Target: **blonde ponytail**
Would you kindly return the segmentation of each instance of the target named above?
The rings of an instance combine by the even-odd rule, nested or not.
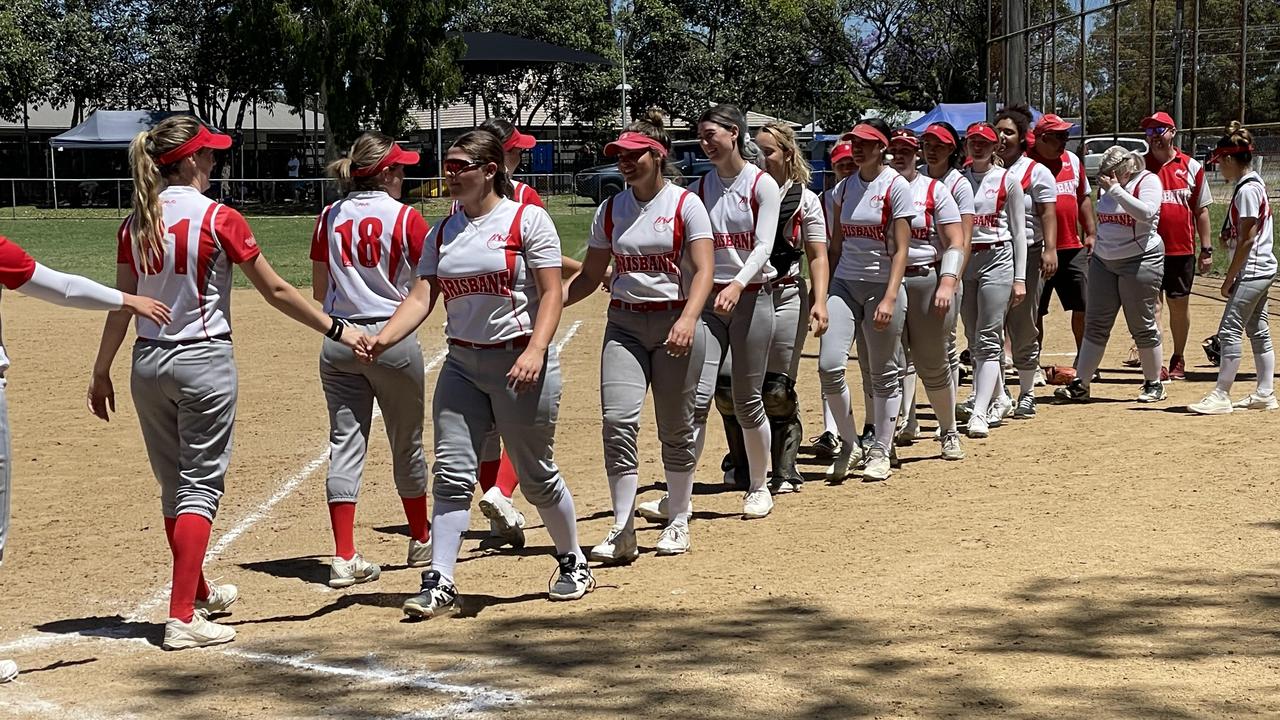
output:
[[[382,188],[377,175],[358,177],[352,172],[357,168],[375,168],[390,152],[395,142],[393,138],[382,133],[370,131],[362,134],[355,140],[346,157],[331,162],[326,169],[327,174],[337,181],[343,192],[351,192],[355,190],[377,190]]]
[[[782,152],[791,154],[787,164],[787,178],[803,187],[808,186],[812,175],[812,168],[800,151],[798,140],[793,129],[786,124],[771,122],[762,126],[761,130],[768,133],[775,138]]]
[[[138,133],[130,143],[128,155],[133,183],[133,211],[130,229],[133,253],[138,268],[149,268],[154,260],[163,256],[162,238],[164,231],[159,200],[162,178],[153,157],[154,150],[151,129]]]

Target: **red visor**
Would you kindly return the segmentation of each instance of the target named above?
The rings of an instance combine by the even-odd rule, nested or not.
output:
[[[946,145],[954,147],[955,142],[950,132],[944,127],[938,124],[931,124],[922,135],[926,137],[931,137]]]
[[[508,151],[518,148],[524,150],[531,149],[537,144],[537,140],[533,136],[521,133],[518,129],[513,129],[513,133],[503,145],[504,151]]]
[[[1254,146],[1250,145],[1246,146],[1231,146],[1219,147],[1214,150],[1209,159],[1209,163],[1215,163],[1225,156],[1230,156],[1246,154],[1254,152]]]
[[[1035,125],[1035,131],[1039,133],[1069,132],[1072,125],[1055,114],[1044,114]]]
[[[232,145],[232,139],[229,135],[212,133],[202,123],[197,134],[189,140],[155,158],[156,165],[163,167],[179,161],[207,147],[217,150],[226,150]]]
[[[865,123],[859,123],[841,137],[841,141],[866,140],[877,142],[887,147],[888,141],[884,134],[874,127]]]
[[[970,125],[966,130],[966,138],[981,138],[993,143],[998,142],[998,138],[994,129],[990,124],[983,122],[979,122]]]
[[[846,159],[852,159],[852,148],[847,142],[842,142],[834,147],[831,152],[830,159],[832,165]]]
[[[1157,112],[1141,121],[1140,127],[1144,129],[1151,128],[1165,128],[1176,129],[1175,121],[1165,112]]]
[[[410,166],[419,164],[420,156],[417,152],[403,150],[397,143],[393,143],[390,149],[378,163],[372,166],[358,167],[352,169],[352,175],[358,177],[367,177],[372,176],[393,165],[405,165]]]
[[[604,155],[612,157],[629,150],[651,150],[657,153],[661,157],[666,157],[668,153],[665,147],[657,140],[638,132],[623,132],[616,140],[607,144],[604,149]]]
[[[890,138],[890,146],[897,144],[906,145],[915,150],[919,150],[919,141],[915,135],[905,128],[892,131]]]

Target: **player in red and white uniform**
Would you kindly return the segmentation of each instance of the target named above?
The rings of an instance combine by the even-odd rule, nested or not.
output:
[[[927,175],[944,183],[950,192],[957,205],[961,218],[961,231],[965,241],[965,254],[966,266],[970,251],[969,246],[973,236],[975,212],[973,186],[960,170],[965,158],[964,150],[960,145],[959,132],[949,123],[944,121],[932,124],[922,133],[922,147]],[[960,361],[956,338],[956,323],[951,324],[948,340],[948,357],[951,368],[952,386],[958,390],[960,378]],[[962,281],[952,302],[958,307],[962,304],[963,292]]]
[[[972,394],[966,403],[957,408],[957,415],[968,420],[967,435],[972,438],[985,438],[1004,415],[1004,409],[993,400],[999,389],[1006,317],[1009,308],[1022,305],[1027,295],[1025,275],[1034,267],[1026,261],[1027,229],[1022,185],[1017,175],[994,164],[994,154],[998,141],[995,129],[985,121],[969,125],[966,131],[966,141],[972,162],[963,173],[972,186],[974,201],[974,225],[969,258],[964,270],[961,310],[968,346],[973,359],[974,377]]]
[[[233,266],[238,266],[271,306],[310,328],[354,347],[359,334],[320,311],[275,272],[263,256],[249,226],[238,212],[206,197],[215,151],[230,147],[231,137],[213,133],[192,116],[173,116],[134,137],[129,150],[134,186],[134,211],[121,226],[118,238],[117,287],[162,301],[173,309],[168,323],[139,316],[136,324],[137,342],[133,350],[131,390],[151,465],[161,487],[161,504],[173,560],[172,591],[163,645],[167,650],[221,644],[235,639],[235,629],[209,621],[209,615],[224,612],[239,596],[234,585],[209,585],[202,576],[202,566],[229,465],[237,395],[237,373],[231,344],[230,303]],[[115,403],[110,365],[128,331],[129,314],[122,311],[108,315],[88,392],[92,414],[106,420]]]
[[[416,568],[430,563],[426,468],[422,445],[424,406],[424,371],[421,347],[413,334],[371,363],[363,363],[350,348],[326,339],[321,350],[320,373],[330,420],[330,451],[326,493],[335,545],[328,585],[339,588],[378,579],[380,568],[355,551],[354,517],[376,400],[381,412],[391,448],[394,478],[410,532],[407,566]],[[332,163],[328,170],[348,194],[326,208],[318,216],[311,247],[313,293],[328,313],[365,334],[376,335],[410,290],[429,226],[417,210],[400,202],[406,166],[418,164],[419,153],[406,151],[385,134],[369,132],[356,139],[347,156]]]
[[[1071,313],[1071,324],[1077,352],[1083,339],[1087,288],[1088,259],[1096,239],[1097,227],[1091,190],[1082,162],[1078,156],[1065,150],[1071,124],[1053,113],[1042,116],[1035,126],[1035,144],[1028,154],[1037,163],[1046,167],[1055,178],[1057,195],[1055,207],[1057,235],[1058,272],[1046,279],[1038,300],[1038,315],[1041,346],[1044,332],[1043,319],[1048,313],[1055,292],[1063,309]]]
[[[909,381],[919,374],[939,423],[941,455],[944,460],[960,460],[965,458],[955,420],[956,388],[953,384],[949,351],[958,313],[957,292],[966,258],[968,241],[964,235],[960,209],[945,181],[918,172],[919,141],[909,129],[898,129],[890,135],[890,165],[908,182],[916,214],[911,218],[911,236],[904,282],[907,306],[902,333],[903,359]],[[913,404],[915,382],[904,383],[903,398]]]
[[[0,235],[0,287],[21,292],[25,295],[61,306],[89,310],[124,311],[148,318],[157,323],[167,323],[170,317],[169,307],[153,299],[124,293],[79,276],[61,273],[37,262],[14,242]],[[5,375],[11,363],[0,336],[0,564],[3,560],[10,520],[12,456],[8,418]],[[0,659],[0,683],[10,682],[18,675],[18,665],[12,660]]]
[[[842,483],[860,447],[853,417],[849,390],[845,378],[848,351],[857,336],[865,339],[857,352],[865,393],[872,395],[871,414],[875,432],[863,472],[864,480],[886,480],[891,474],[890,455],[902,400],[900,377],[900,342],[906,311],[906,294],[902,289],[910,246],[910,223],[916,212],[908,182],[883,162],[888,146],[888,127],[881,119],[863,120],[841,139],[850,140],[859,171],[837,185],[835,213],[839,220],[829,237],[830,257],[836,258],[828,304],[829,328],[820,341],[819,368],[822,385],[841,435],[842,447],[833,464],[831,480]]]
[[[425,244],[418,270],[419,279],[379,334],[362,342],[368,356],[375,357],[414,332],[443,298],[449,351],[438,379],[432,405],[435,455],[432,518],[432,569],[423,573],[421,591],[403,604],[406,615],[429,618],[456,608],[458,595],[453,576],[464,533],[468,530],[472,497],[478,478],[482,447],[496,428],[520,479],[523,495],[536,507],[554,543],[559,570],[548,595],[552,600],[578,600],[595,586],[578,542],[573,499],[554,460],[553,449],[561,386],[558,352],[550,345],[561,317],[562,295],[559,236],[546,210],[507,199],[511,189],[503,163],[501,142],[490,132],[474,131],[460,136],[449,150],[444,168],[451,195],[462,203],[462,209],[437,226]]]
[[[767,173],[747,160],[748,131],[743,113],[731,105],[718,105],[703,112],[698,121],[699,140],[714,169],[689,187],[706,205],[714,233],[715,287],[702,315],[709,332],[706,357],[698,389],[698,407],[695,419],[699,458],[705,439],[706,417],[713,399],[722,414],[733,414],[741,428],[749,478],[743,513],[744,519],[763,518],[771,512],[774,503],[766,485],[771,437],[761,391],[768,362],[767,348],[773,335],[774,313],[770,283],[777,273],[769,261],[777,226],[780,202],[778,185]]]
[[[1150,149],[1146,156],[1146,168],[1159,176],[1165,191],[1160,212],[1159,233],[1165,246],[1163,297],[1169,309],[1173,352],[1169,359],[1168,376],[1170,380],[1185,380],[1185,349],[1190,330],[1190,296],[1197,268],[1203,274],[1211,267],[1213,248],[1210,229],[1209,208],[1213,200],[1203,165],[1177,148],[1175,142],[1177,130],[1174,121],[1167,113],[1157,112],[1141,122]]]
[[[801,355],[808,332],[820,338],[828,327],[827,300],[829,281],[827,242],[828,231],[821,199],[807,187],[811,178],[811,167],[801,153],[795,131],[784,123],[766,123],[755,136],[766,170],[780,187],[781,202],[776,233],[770,260],[778,274],[773,283],[774,329],[762,393],[771,432],[771,489],[775,494],[797,491],[804,480],[795,464],[803,435],[796,389]],[[808,277],[801,271],[801,257],[808,264]]]
[[[824,392],[822,398],[824,425],[823,431],[819,436],[810,439],[812,449],[816,457],[826,460],[834,459],[839,450],[839,432]],[[842,141],[832,147],[830,157],[833,178],[836,184],[857,171],[857,166],[854,162],[850,143]],[[839,222],[833,215],[835,186],[822,193],[823,209],[827,225],[828,236],[833,230],[833,224]],[[834,267],[828,267],[829,273],[833,271]]]
[[[582,272],[566,288],[566,303],[576,303],[596,291],[611,261],[614,267],[610,305],[600,363],[604,458],[615,520],[604,540],[590,551],[591,559],[610,564],[631,562],[639,553],[634,526],[634,510],[639,477],[638,436],[645,395],[651,386],[669,505],[681,509],[671,515],[655,546],[658,555],[682,554],[690,549],[689,508],[697,459],[694,423],[697,384],[705,361],[706,331],[700,316],[715,279],[710,216],[697,196],[666,179],[671,145],[660,113],[654,112],[646,119],[635,122],[605,148],[605,155],[616,158],[628,188],[603,202],[595,215]]]
[[[1025,419],[1034,418],[1036,410],[1034,392],[1036,372],[1039,368],[1040,351],[1038,321],[1038,300],[1042,280],[1047,280],[1056,274],[1059,264],[1057,253],[1057,182],[1048,168],[1029,157],[1027,151],[1031,120],[1030,109],[1025,105],[1011,105],[997,112],[995,128],[1000,140],[998,154],[1006,170],[1019,180],[1026,200],[1027,246],[1026,289],[1030,301],[1009,309],[1006,319],[1008,338],[1013,364],[1019,376],[1019,392],[1016,403],[1006,394],[1003,373],[996,400],[999,412],[992,417],[994,427],[1009,415]]]
[[[1221,242],[1233,254],[1219,292],[1227,300],[1217,333],[1221,346],[1220,368],[1215,388],[1199,402],[1189,406],[1190,411],[1201,414],[1226,414],[1236,410],[1275,410],[1280,407],[1274,392],[1275,357],[1270,334],[1268,299],[1277,271],[1277,261],[1274,253],[1275,215],[1265,183],[1252,167],[1254,148],[1252,133],[1237,122],[1232,122],[1225,135],[1218,140],[1211,162],[1218,162],[1224,179],[1233,184],[1232,196],[1221,234]],[[1256,369],[1256,388],[1251,394],[1233,404],[1229,394],[1242,360],[1244,335],[1250,338]]]

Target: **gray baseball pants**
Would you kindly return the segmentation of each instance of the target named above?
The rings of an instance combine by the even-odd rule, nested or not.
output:
[[[1269,277],[1238,281],[1233,288],[1221,318],[1218,333],[1223,358],[1239,358],[1243,356],[1243,337],[1247,334],[1251,342],[1252,350],[1256,357],[1273,350],[1269,328],[1268,292],[1274,281],[1274,276]]]
[[[902,336],[902,346],[907,360],[903,367],[912,367],[924,386],[941,428],[946,434],[955,430],[955,388],[952,382],[950,351],[954,348],[954,335],[957,310],[954,301],[945,317],[939,317],[933,310],[933,300],[939,282],[938,269],[930,266],[927,274],[905,277],[904,287],[907,298],[906,316]],[[908,415],[914,410],[914,398],[905,398],[911,404]]]
[[[810,303],[807,285],[803,278],[798,277],[796,284],[776,285],[773,290],[774,320],[773,336],[769,348],[767,372],[783,374],[793,380],[797,379],[800,360],[807,334]]]
[[[906,314],[906,294],[900,291],[890,323],[883,331],[874,327],[874,314],[887,289],[886,283],[846,280],[834,277],[828,301],[829,328],[820,340],[819,369],[823,390],[828,396],[841,393],[846,389],[845,378],[848,351],[858,336],[865,338],[865,351],[859,345],[858,358],[863,375],[869,378],[872,397],[887,398],[900,393],[899,376],[902,370],[899,346]]]
[[[745,429],[758,428],[766,422],[762,396],[762,387],[769,356],[766,350],[773,336],[774,312],[771,295],[763,291],[744,291],[732,313],[727,317],[718,314],[712,310],[716,292],[709,298],[702,317],[708,331],[705,357],[697,388],[697,407],[694,420],[695,425],[705,425],[718,375],[731,376],[734,409],[739,424]]]
[[[974,251],[965,268],[961,306],[961,316],[964,322],[966,339],[975,369],[983,361],[1002,359],[1004,328],[1014,279],[1012,247],[1007,242],[986,248]]]
[[[1040,266],[1043,253],[1043,244],[1027,248],[1026,259],[1025,299],[1018,306],[1010,306],[1007,311],[1006,322],[1014,367],[1021,373],[1034,373],[1039,364],[1040,350],[1038,335],[1038,308],[1042,282]],[[1006,303],[1010,303],[1007,296]]]

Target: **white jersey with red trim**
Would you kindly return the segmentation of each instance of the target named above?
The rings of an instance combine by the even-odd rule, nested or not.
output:
[[[785,235],[787,241],[794,249],[803,250],[806,243],[828,244],[825,206],[824,200],[807,187],[801,189],[801,200],[796,212],[789,221]],[[779,194],[780,201],[785,196],[795,181],[789,180],[780,187]],[[799,272],[799,263],[794,263],[792,273]]]
[[[916,212],[908,182],[892,168],[885,166],[876,178],[867,183],[858,172],[840,182],[836,189],[841,234],[843,238],[841,255],[834,273],[837,278],[853,281],[887,282],[890,274],[891,257],[888,238],[886,231],[892,220],[915,217]]]
[[[967,214],[976,215],[974,200],[974,187],[960,170],[953,168],[940,180],[951,194],[957,205],[958,211],[961,216]]]
[[[1227,246],[1234,252],[1239,236],[1241,220],[1245,218],[1254,218],[1256,222],[1253,245],[1239,275],[1240,280],[1248,280],[1274,276],[1277,271],[1277,261],[1273,252],[1274,232],[1274,213],[1269,201],[1267,189],[1256,171],[1249,171],[1235,184],[1233,196],[1224,227]]]
[[[993,166],[985,172],[979,173],[970,168],[963,171],[973,191],[974,203],[974,226],[971,243],[988,245],[1009,242],[1013,239],[1014,217],[1025,212],[1024,197],[1018,178],[1004,169]],[[1021,232],[1027,232],[1023,223]]]
[[[495,344],[531,335],[539,304],[539,298],[534,269],[561,268],[561,245],[556,229],[549,215],[541,208],[503,199],[486,215],[471,219],[463,212],[455,213],[437,226],[425,244],[418,270],[419,276],[436,278],[445,304],[447,318],[445,331],[448,338],[476,344]]]
[[[510,199],[520,204],[527,204],[546,209],[540,196],[534,188],[524,183],[513,179],[512,181],[513,189]],[[461,211],[461,203],[455,200],[452,204],[451,214]]]
[[[629,304],[685,300],[693,271],[686,249],[690,241],[713,238],[711,223],[705,207],[695,194],[669,182],[649,202],[642,204],[637,201],[630,187],[602,203],[594,216],[588,247],[611,251],[613,259],[612,298]]]
[[[1043,205],[1056,204],[1058,193],[1056,179],[1051,171],[1023,153],[1008,169],[1011,175],[1018,178],[1025,197],[1025,217],[1028,248],[1034,248],[1044,244],[1043,228],[1038,209]]]
[[[777,215],[780,202],[777,183],[766,172],[748,163],[727,187],[714,169],[695,181],[690,188],[706,206],[713,230],[716,284],[726,284],[736,279],[744,285],[762,283],[772,279],[777,273],[768,260],[777,226]]]
[[[430,227],[417,210],[396,200],[381,190],[355,192],[325,208],[319,216],[313,234],[310,257],[313,261],[327,263],[328,281],[324,307],[326,313],[342,319],[390,317],[409,292]]]
[[[233,265],[253,261],[261,252],[246,221],[237,211],[207,198],[192,186],[171,186],[162,191],[159,197],[164,231],[161,240],[162,257],[135,259],[130,229],[132,214],[124,220],[118,234],[117,262],[131,266],[138,279],[138,294],[160,300],[171,308],[172,322],[163,327],[140,315],[136,320],[136,331],[139,338],[164,341],[187,341],[213,338],[230,334],[230,297]]]
[[[1143,254],[1161,245],[1161,239],[1158,233],[1159,214],[1164,190],[1159,175],[1143,170],[1133,175],[1124,187],[1117,185],[1100,193],[1096,206],[1098,229],[1094,253],[1103,259],[1114,260]]]
[[[914,267],[934,264],[940,260],[944,243],[939,234],[938,226],[959,223],[961,219],[959,209],[951,193],[943,181],[932,178],[923,173],[918,173],[910,185],[912,200],[916,213],[911,222],[911,242],[908,258],[908,266]]]

